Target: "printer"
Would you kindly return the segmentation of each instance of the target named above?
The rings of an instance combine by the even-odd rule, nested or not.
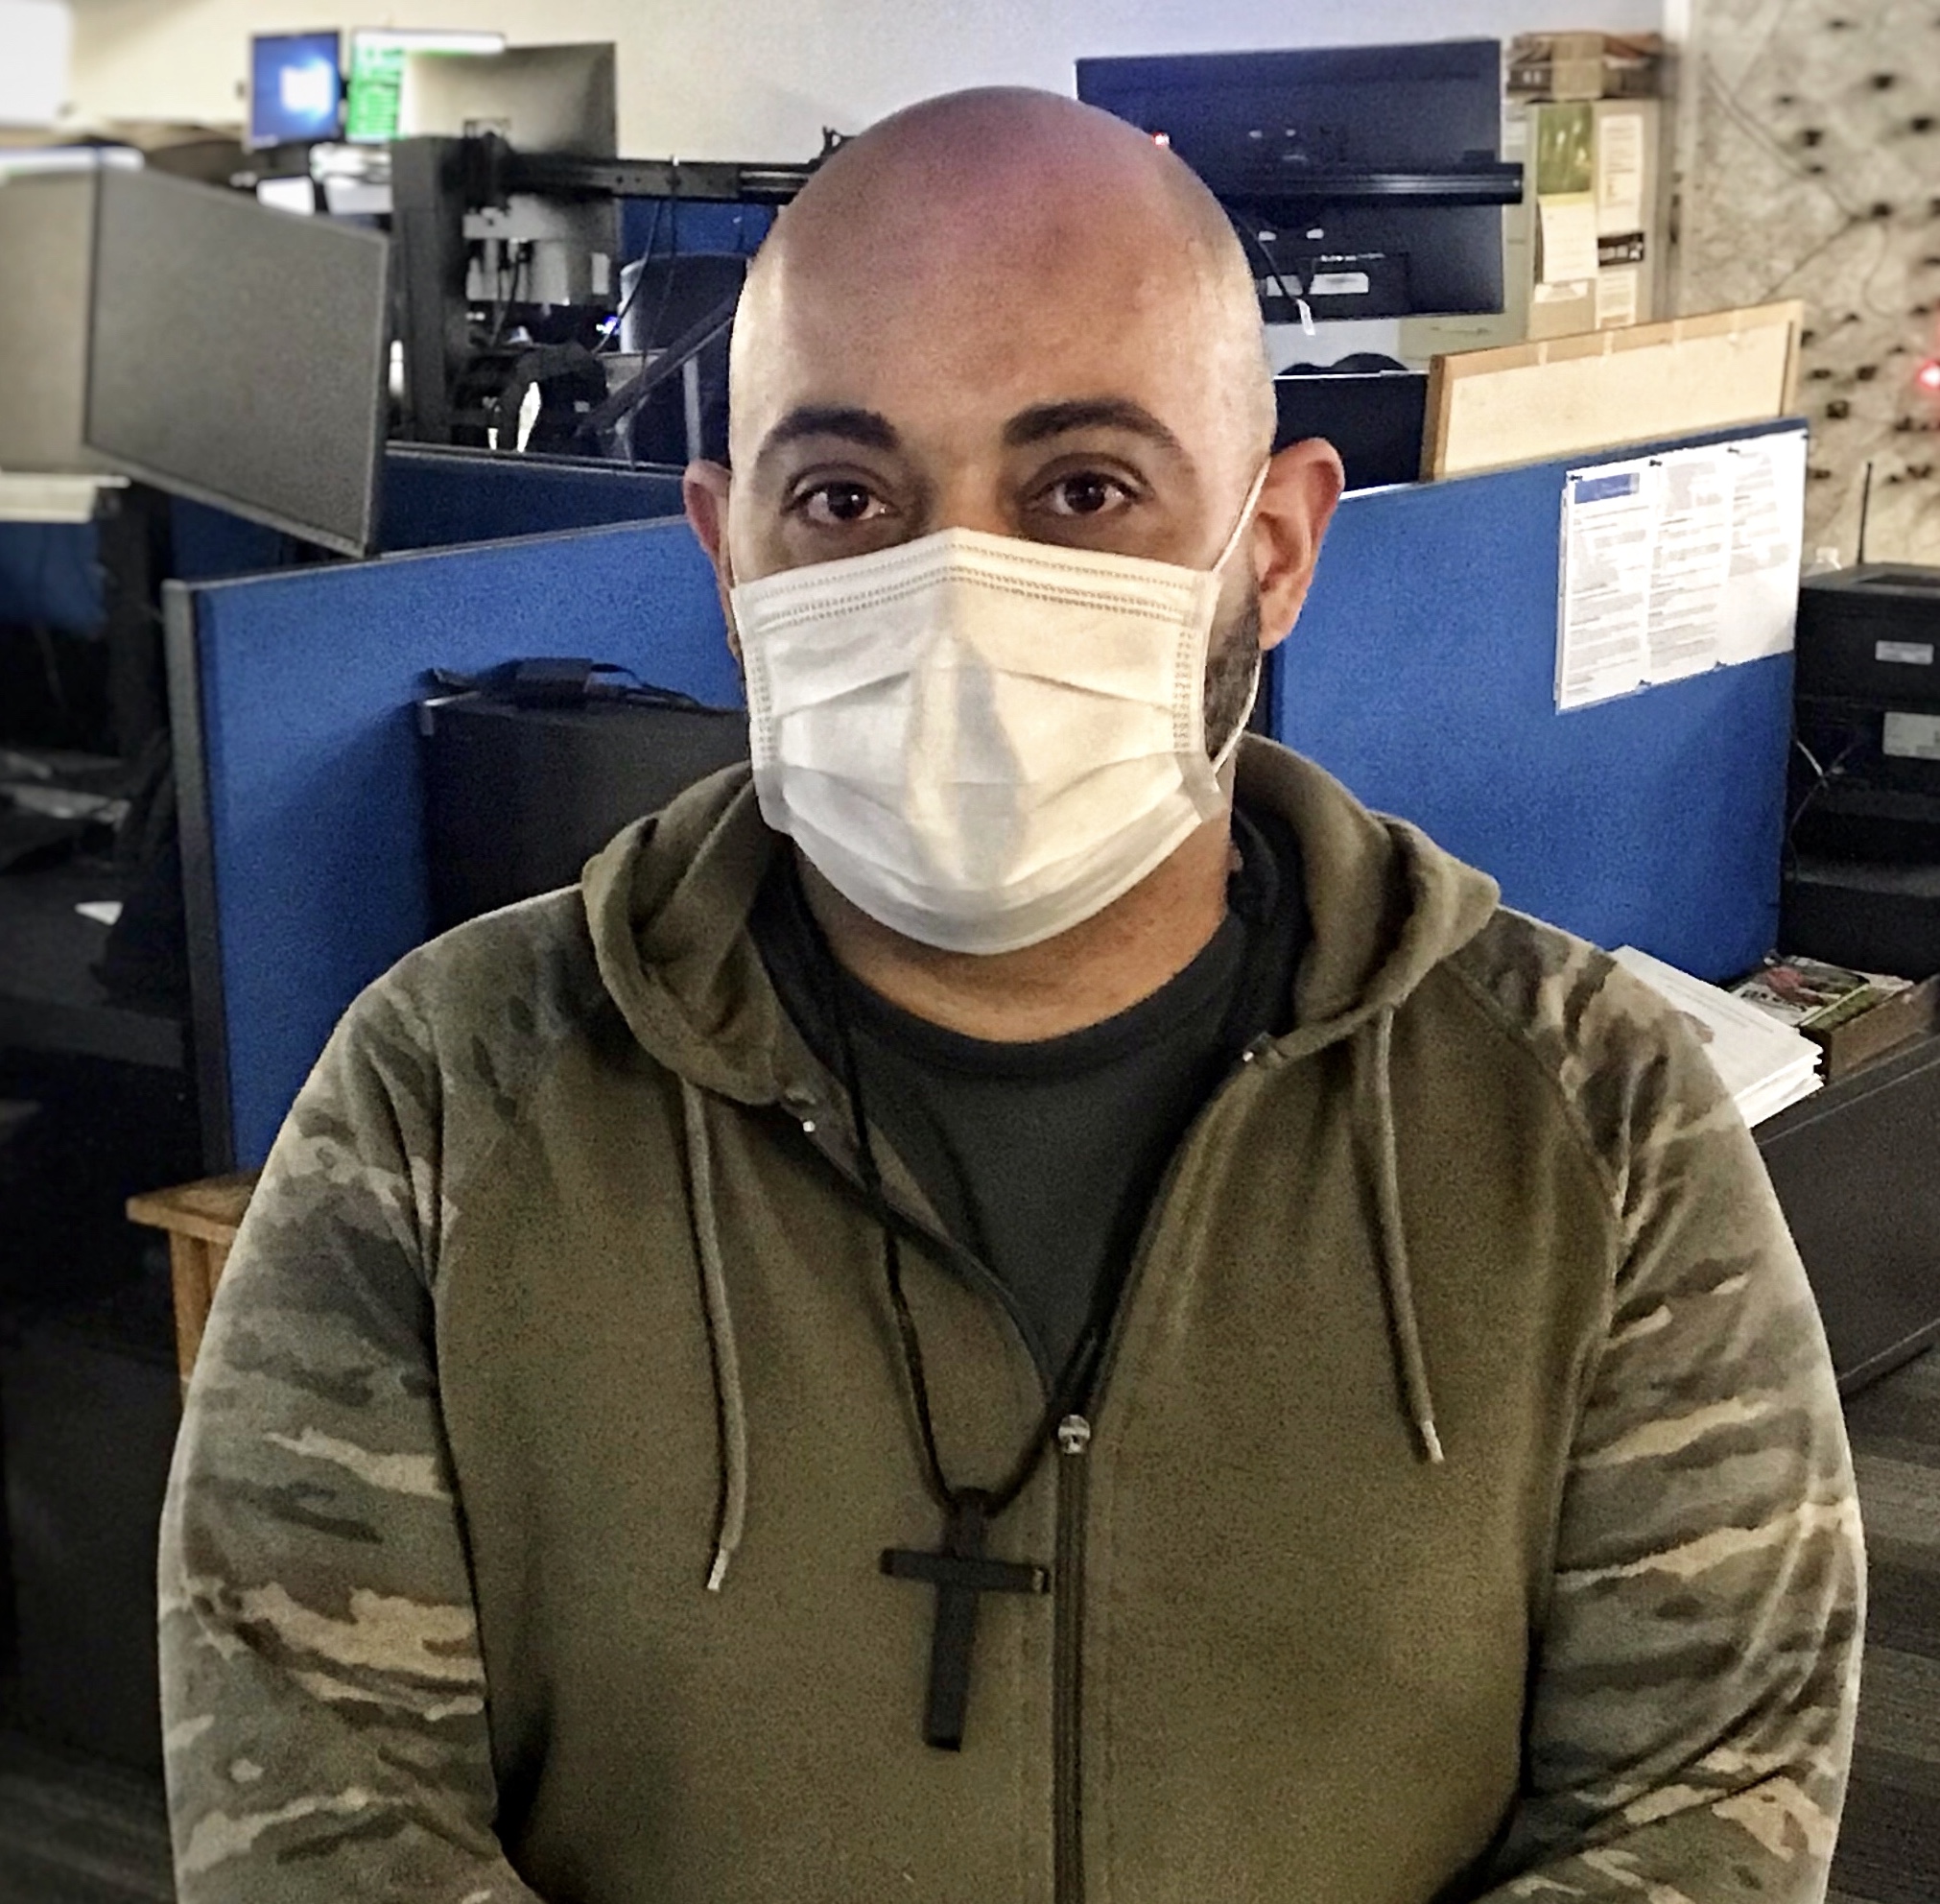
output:
[[[1791,768],[1783,934],[1785,944],[1847,965],[1920,978],[1940,969],[1940,567],[1876,562],[1808,578],[1802,583],[1795,651],[1795,746]]]

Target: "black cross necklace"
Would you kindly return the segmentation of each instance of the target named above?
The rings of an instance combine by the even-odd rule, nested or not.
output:
[[[937,1590],[924,1729],[926,1743],[940,1749],[960,1750],[963,1736],[980,1594],[989,1591],[1044,1594],[1051,1585],[1050,1570],[1033,1564],[986,1559],[983,1554],[989,1501],[980,1489],[959,1489],[946,1522],[939,1550],[885,1549],[881,1570],[894,1578],[929,1583]]]
[[[863,1184],[882,1230],[886,1277],[921,1436],[926,1486],[946,1518],[935,1550],[887,1548],[880,1557],[883,1574],[934,1586],[935,1606],[924,1726],[925,1742],[939,1750],[962,1749],[980,1596],[988,1591],[1043,1595],[1053,1588],[1052,1569],[1032,1563],[991,1559],[984,1553],[988,1526],[1022,1494],[1055,1438],[1059,1424],[1074,1412],[1089,1389],[1110,1312],[1112,1292],[1101,1283],[1091,1315],[1033,1432],[1004,1483],[994,1490],[952,1487],[944,1472],[935,1430],[919,1335],[904,1291],[896,1218],[885,1196],[867,1125],[859,1068],[835,963],[817,931],[828,1002],[842,1059]]]

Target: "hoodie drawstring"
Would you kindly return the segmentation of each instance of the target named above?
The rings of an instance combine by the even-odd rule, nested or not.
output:
[[[745,1405],[715,1208],[711,1148],[703,1094],[684,1078],[681,1083],[687,1143],[689,1181],[715,1390],[722,1478],[717,1518],[715,1556],[706,1584],[709,1591],[718,1593],[743,1535],[746,1512],[748,1455]]]
[[[719,1592],[744,1534],[747,1503],[748,1457],[745,1405],[715,1205],[712,1153],[703,1092],[682,1079],[689,1184],[716,1397],[722,1473],[714,1557],[706,1586]],[[1425,1460],[1433,1464],[1444,1461],[1412,1293],[1399,1184],[1398,1148],[1391,1081],[1393,1008],[1388,1006],[1371,1021],[1371,1075],[1364,1080],[1375,1113],[1373,1166],[1380,1268],[1404,1398]]]
[[[1381,1010],[1372,1021],[1372,1076],[1369,1082],[1376,1118],[1374,1170],[1380,1266],[1404,1398],[1427,1462],[1442,1464],[1444,1455],[1433,1416],[1433,1404],[1412,1295],[1400,1194],[1398,1154],[1391,1078],[1393,1006]]]

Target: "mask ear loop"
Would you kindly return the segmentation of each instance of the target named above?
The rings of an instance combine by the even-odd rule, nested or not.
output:
[[[1261,497],[1271,467],[1270,456],[1260,467],[1249,488],[1230,536],[1209,573],[1221,574],[1238,550],[1246,529],[1251,526],[1254,510]]]
[[[1210,572],[1219,576],[1238,551],[1245,532],[1252,525],[1254,510],[1263,492],[1271,465],[1270,456],[1261,466],[1254,479],[1225,547]],[[1213,761],[1213,772],[1216,776],[1231,762],[1247,728],[1258,699],[1264,669],[1264,654],[1256,656],[1251,683],[1245,702],[1231,734]]]

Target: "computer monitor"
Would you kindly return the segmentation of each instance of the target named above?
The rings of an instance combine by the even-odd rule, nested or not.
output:
[[[251,38],[248,143],[252,148],[336,140],[341,130],[343,95],[340,34],[331,32],[258,36]]]
[[[457,60],[414,51],[406,54],[401,86],[398,136],[461,136],[496,132],[521,153],[558,153],[605,157],[617,153],[615,48],[609,43],[512,47],[494,57]]]
[[[96,175],[92,172],[26,175],[0,182],[0,257],[7,261],[4,290],[0,290],[0,471],[79,475],[104,467],[86,449],[83,438],[92,241]]]
[[[241,195],[146,171],[103,173],[96,182],[94,274],[84,441],[116,470],[346,554],[368,554],[376,536],[379,473],[387,416],[390,324],[387,237],[325,219],[290,217]]]
[[[1252,258],[1269,318],[1345,319],[1492,312],[1503,304],[1502,206],[1521,198],[1519,170],[1500,161],[1502,83],[1499,41],[1469,40],[1334,50],[1082,60],[1076,65],[1078,96],[1161,138],[1202,177],[1231,213]]]
[[[407,55],[453,57],[494,56],[505,52],[506,36],[498,33],[375,28],[359,28],[351,34],[347,71],[344,138],[351,143],[386,143],[399,136],[401,91]]]

